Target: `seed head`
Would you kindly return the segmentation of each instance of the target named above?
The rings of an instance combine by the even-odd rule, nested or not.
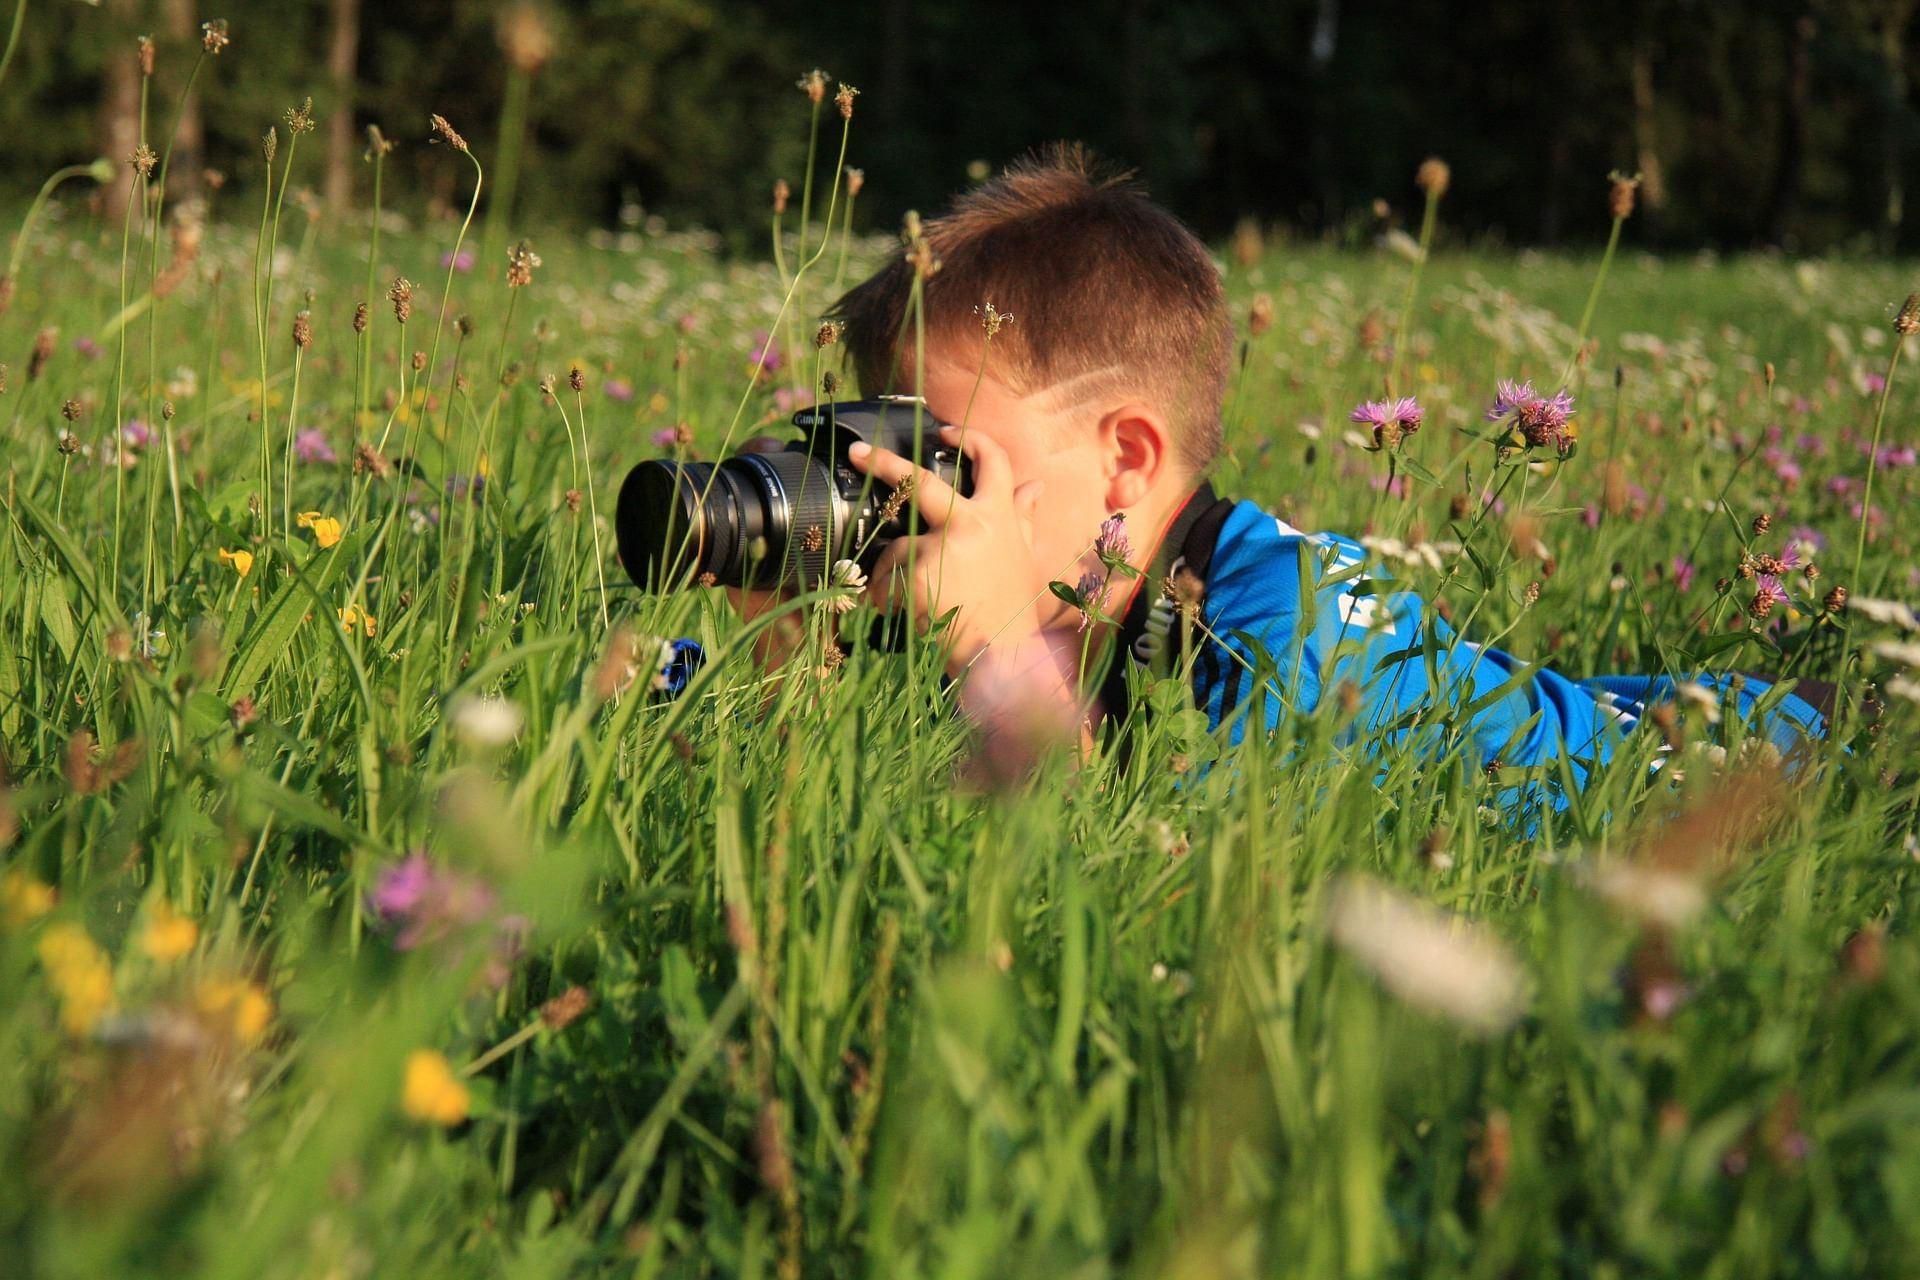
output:
[[[1893,322],[1894,333],[1902,337],[1910,335],[1920,330],[1920,293],[1909,294]]]
[[[816,331],[814,338],[816,348],[824,348],[837,342],[839,337],[839,328],[835,323],[828,321],[822,323]]]
[[[174,404],[171,400],[161,402],[160,411],[163,421],[171,421],[175,417],[176,411]]]
[[[1837,585],[1828,591],[1823,601],[1823,610],[1829,614],[1837,614],[1845,610],[1848,601],[1849,593],[1847,586]]]
[[[69,422],[77,421],[82,414],[82,407],[79,401],[70,398],[63,401],[61,408],[62,416]]]
[[[411,314],[415,283],[403,276],[395,278],[388,291],[387,296],[392,306],[396,320],[403,325],[407,323]]]
[[[1761,512],[1754,516],[1751,523],[1751,527],[1754,535],[1759,536],[1765,535],[1772,527],[1772,518],[1769,512]]]
[[[78,438],[73,432],[64,430],[59,433],[57,444],[58,451],[62,456],[70,457],[77,453],[80,446]]]
[[[845,172],[846,187],[849,200],[857,196],[864,185],[864,169],[848,167]]]
[[[1444,196],[1450,186],[1451,174],[1450,166],[1443,160],[1437,157],[1430,157],[1421,164],[1416,173],[1416,185],[1431,199],[1437,200]]]
[[[37,380],[51,358],[53,354],[58,331],[53,328],[44,328],[37,334],[31,351],[27,368],[27,377],[30,382]]]
[[[292,341],[297,350],[304,351],[311,346],[313,339],[313,329],[310,312],[306,310],[300,310],[294,318],[292,328]]]
[[[790,187],[785,178],[775,180],[773,187],[773,211],[777,216],[785,213],[790,197]]]
[[[369,124],[366,130],[368,145],[365,155],[369,161],[390,154],[393,150],[395,144],[387,138],[377,124]]]
[[[992,340],[1004,326],[1013,322],[1015,318],[1009,313],[998,311],[989,300],[980,307],[976,307],[976,314],[980,314],[983,331],[988,341]]]
[[[300,107],[288,109],[284,115],[291,135],[296,136],[313,131],[316,127],[312,110],[313,104],[312,99],[309,95]]]
[[[822,69],[815,68],[805,73],[797,82],[797,85],[806,95],[811,103],[818,104],[824,100],[827,82],[831,78]]]
[[[502,15],[497,30],[500,45],[514,69],[529,75],[537,73],[552,56],[555,40],[542,10],[533,3],[515,4]]]
[[[824,395],[830,399],[837,393],[840,383],[839,376],[834,372],[830,370],[824,373],[822,377],[822,390]],[[4,390],[3,376],[0,376],[0,390]],[[3,375],[4,366],[0,366],[0,375]]]
[[[353,457],[353,470],[355,475],[371,475],[377,478],[384,478],[390,473],[390,466],[385,458],[370,444],[363,442],[356,445]]]
[[[583,1015],[591,1005],[592,997],[585,987],[574,986],[546,1002],[540,1008],[540,1019],[547,1028],[554,1031],[562,1030]]]
[[[505,281],[510,288],[524,287],[532,283],[534,270],[542,265],[541,259],[531,248],[529,242],[523,239],[508,250],[509,265]]]
[[[1623,221],[1634,212],[1637,190],[1642,180],[1639,174],[1628,175],[1615,171],[1609,174],[1609,184],[1608,209],[1610,217],[1617,221]]]
[[[835,94],[835,103],[843,120],[850,120],[853,113],[853,100],[860,91],[852,86],[842,83]]]
[[[550,374],[546,374],[539,379],[538,386],[544,397],[550,400],[555,399],[556,378]]]
[[[569,368],[568,381],[570,389],[577,393],[584,391],[584,372],[577,364]]]
[[[203,49],[208,55],[218,56],[231,42],[228,22],[224,19],[217,19],[202,23],[203,39]]]
[[[141,35],[137,39],[139,64],[142,76],[149,78],[153,75],[155,64],[155,45],[150,35]]]
[[[471,337],[475,329],[475,325],[470,315],[464,313],[456,318],[455,325],[457,335],[463,339]]]
[[[819,553],[824,547],[824,533],[819,525],[812,525],[807,528],[802,537],[801,542],[802,550],[808,553]]]
[[[429,115],[433,133],[429,140],[433,142],[443,141],[458,151],[468,152],[469,148],[466,141],[443,116],[436,113]]]
[[[1274,318],[1274,309],[1271,297],[1264,292],[1255,297],[1250,307],[1248,319],[1248,327],[1251,335],[1258,336],[1268,331],[1272,326]]]
[[[416,350],[412,353],[411,364],[413,371],[420,372],[425,369],[428,358],[427,353],[423,350]]]
[[[133,152],[129,158],[129,163],[141,179],[150,179],[157,164],[157,156],[151,147],[141,143]]]

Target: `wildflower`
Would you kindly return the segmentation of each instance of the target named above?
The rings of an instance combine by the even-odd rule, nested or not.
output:
[[[592,995],[585,987],[572,986],[561,994],[546,1001],[540,1007],[539,1016],[543,1024],[550,1030],[557,1031],[563,1029],[575,1021],[591,1007]]]
[[[1419,431],[1425,413],[1415,397],[1402,397],[1393,402],[1379,401],[1364,401],[1350,413],[1349,420],[1356,424],[1371,425],[1375,451],[1396,448],[1404,437]]]
[[[1676,589],[1683,593],[1689,591],[1698,571],[1690,561],[1683,557],[1674,557],[1670,563],[1669,569],[1672,580]]]
[[[70,398],[63,401],[60,412],[65,419],[69,422],[77,421],[82,414],[82,407],[79,401]]]
[[[1416,184],[1430,199],[1437,200],[1445,195],[1450,186],[1451,176],[1450,166],[1443,160],[1437,157],[1430,157],[1419,166],[1415,178]]]
[[[163,898],[156,902],[139,937],[139,946],[149,957],[162,964],[168,964],[190,953],[198,939],[198,927],[194,921],[176,913]]]
[[[1911,607],[1902,602],[1868,597],[1857,597],[1850,600],[1843,599],[1841,603],[1851,612],[1856,613],[1870,621],[1885,625],[1895,625],[1909,631],[1920,631],[1920,619]]]
[[[429,142],[444,142],[461,152],[468,152],[469,148],[466,141],[443,116],[436,113],[429,116],[433,134]]]
[[[815,332],[814,343],[818,350],[834,344],[838,341],[840,334],[839,327],[831,321],[822,323]]]
[[[313,101],[309,95],[300,107],[288,109],[285,113],[285,119],[291,135],[296,136],[313,131],[316,127],[313,115]]]
[[[787,181],[783,178],[776,180],[772,188],[773,211],[776,216],[784,214],[789,202],[791,189]]]
[[[666,427],[656,430],[651,437],[652,444],[660,448],[673,448],[678,442],[678,429],[674,427]]]
[[[337,610],[343,630],[351,634],[357,625],[368,639],[374,638],[377,631],[377,622],[374,615],[354,605],[350,604]]]
[[[264,159],[268,165],[271,165],[277,153],[278,137],[277,128],[270,127],[262,136],[262,150]]]
[[[440,260],[440,267],[465,274],[471,270],[475,261],[475,255],[471,249],[462,248],[457,253],[450,249],[443,253]]]
[[[21,868],[15,867],[0,875],[0,923],[11,929],[19,929],[51,912],[57,901],[57,891]]]
[[[847,191],[849,201],[857,196],[864,185],[864,170],[856,167],[848,167],[845,172]]]
[[[783,359],[774,337],[766,331],[761,330],[754,333],[748,357],[751,371],[756,370],[763,376],[770,377],[778,373],[783,365]]]
[[[504,698],[463,696],[455,701],[449,713],[455,737],[467,746],[477,748],[497,748],[508,744],[519,734],[524,718],[519,706]]]
[[[143,143],[136,147],[129,158],[129,163],[142,180],[150,179],[157,164],[157,156],[151,147]]]
[[[406,1058],[402,1096],[402,1110],[412,1120],[441,1127],[452,1127],[467,1120],[471,1101],[470,1091],[453,1073],[446,1058],[438,1052],[427,1049],[415,1049]]]
[[[1108,576],[1097,572],[1089,571],[1083,574],[1074,588],[1074,593],[1081,618],[1077,630],[1083,632],[1089,627],[1104,604],[1108,581]]]
[[[313,339],[313,329],[310,311],[300,310],[294,317],[291,333],[291,339],[297,351],[304,351],[311,346]]]
[[[301,512],[295,520],[298,527],[311,530],[318,546],[322,549],[331,548],[340,541],[342,534],[342,526],[336,518],[326,516],[318,510]]]
[[[1513,427],[1528,448],[1552,445],[1562,459],[1571,455],[1579,432],[1572,419],[1574,403],[1570,394],[1563,390],[1549,397],[1539,395],[1530,382],[1501,381],[1497,385],[1496,399],[1485,413],[1487,420],[1497,422],[1512,416]]]
[[[200,1014],[210,1025],[242,1045],[251,1044],[262,1036],[270,1023],[273,1011],[271,999],[256,983],[239,977],[212,977],[202,981],[194,991],[194,1003]]]
[[[860,91],[856,88],[843,82],[837,89],[834,100],[842,120],[850,120],[853,113],[853,101]]]
[[[353,457],[353,470],[355,475],[371,474],[376,478],[384,478],[390,474],[391,466],[383,455],[378,452],[372,444],[361,442],[355,445]]]
[[[811,102],[817,105],[824,100],[826,86],[830,76],[817,67],[805,73],[795,84],[803,91]]]
[[[538,72],[552,56],[554,45],[553,34],[541,9],[535,4],[517,4],[504,12],[497,26],[497,38],[510,63],[517,71],[530,75]]]
[[[1823,610],[1828,614],[1836,614],[1847,608],[1849,591],[1845,586],[1837,585],[1826,594],[1823,600]]]
[[[1639,174],[1627,175],[1615,170],[1609,174],[1608,212],[1611,219],[1622,221],[1631,216],[1634,210],[1637,190],[1642,180]]]
[[[217,56],[231,44],[228,22],[222,18],[202,23],[203,39],[203,50],[210,55]]]
[[[1787,602],[1788,597],[1781,585],[1779,578],[1771,574],[1761,574],[1755,579],[1756,593],[1748,608],[1749,615],[1756,621],[1764,621],[1776,606]]]
[[[568,381],[570,389],[576,393],[584,392],[584,383],[585,377],[584,372],[578,365],[574,365],[569,368]]]
[[[113,1006],[113,975],[109,959],[79,924],[57,923],[47,927],[36,949],[42,966],[60,1003],[62,1027],[71,1035],[85,1035]]]
[[[337,456],[327,439],[324,432],[316,428],[301,430],[296,436],[294,450],[297,459],[304,464],[332,464],[338,461]]]
[[[481,923],[493,917],[497,903],[493,890],[480,880],[455,871],[438,868],[420,851],[383,871],[368,898],[369,909],[387,927],[395,930],[394,947],[403,952],[437,940],[453,931]]]
[[[1270,296],[1264,292],[1254,298],[1250,306],[1248,317],[1248,329],[1252,336],[1259,336],[1271,329],[1274,319],[1274,305]]]
[[[152,431],[148,424],[140,419],[131,419],[122,426],[121,433],[123,444],[135,450],[147,447],[152,441]]]
[[[632,382],[619,378],[610,378],[603,383],[603,394],[609,399],[619,403],[630,403],[634,397],[634,388]]]
[[[835,613],[846,613],[856,606],[862,593],[868,585],[867,575],[856,561],[849,559],[836,560],[830,571],[829,585],[833,592],[827,600],[827,607]]]
[[[1126,518],[1124,512],[1113,514],[1102,523],[1094,544],[1094,553],[1110,570],[1124,564],[1132,554],[1130,540],[1125,530]]]
[[[542,265],[540,257],[532,250],[529,242],[523,239],[508,250],[509,265],[506,277],[507,286],[511,288],[524,287],[532,283],[534,270]]]
[[[29,382],[38,380],[53,355],[58,331],[52,328],[44,328],[38,332],[31,350],[27,367],[27,378]]]
[[[403,325],[407,323],[411,314],[415,283],[403,276],[397,276],[390,286],[387,295],[392,306],[396,320]]]
[[[1387,989],[1408,1003],[1442,1015],[1483,1034],[1493,1034],[1512,1024],[1523,1006],[1522,976],[1507,948],[1494,937],[1370,879],[1349,876],[1336,886],[1329,913],[1333,939],[1378,976]]]
[[[142,76],[151,79],[155,68],[156,48],[150,35],[141,35],[137,39],[139,64]]]
[[[217,553],[217,557],[220,562],[231,566],[238,577],[243,578],[249,575],[255,558],[252,552],[244,549],[220,549]]]
[[[449,497],[455,499],[466,497],[476,505],[482,501],[488,477],[483,474],[470,477],[463,474],[457,474],[449,477],[445,483],[445,489]]]

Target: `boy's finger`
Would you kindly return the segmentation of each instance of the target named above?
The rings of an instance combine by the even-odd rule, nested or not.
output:
[[[896,490],[910,477],[914,477],[914,487],[909,499],[929,528],[937,528],[944,524],[951,510],[964,501],[950,486],[931,471],[914,465],[911,460],[884,448],[877,448],[860,441],[849,448],[848,457],[855,469]]]
[[[962,448],[972,463],[972,497],[988,501],[997,501],[1012,491],[1012,466],[1005,449],[995,440],[978,430],[949,425],[942,427],[940,434],[946,443]]]

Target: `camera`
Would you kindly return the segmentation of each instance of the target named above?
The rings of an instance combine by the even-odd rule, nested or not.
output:
[[[939,424],[916,396],[888,396],[869,400],[823,403],[796,413],[791,420],[800,436],[775,452],[742,452],[715,463],[654,460],[638,464],[624,480],[617,507],[616,526],[621,562],[642,590],[672,590],[694,582],[747,588],[793,587],[804,590],[820,587],[835,561],[854,560],[869,570],[894,538],[924,531],[916,513],[887,487],[851,467],[848,448],[859,441],[911,458],[965,495],[970,492],[970,473],[963,453],[938,441]]]

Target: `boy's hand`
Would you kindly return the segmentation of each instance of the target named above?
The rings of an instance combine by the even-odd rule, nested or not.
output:
[[[963,448],[972,462],[973,494],[964,498],[936,475],[891,451],[857,443],[848,453],[854,468],[895,489],[914,476],[914,487],[909,499],[930,532],[895,540],[880,557],[868,590],[878,608],[895,610],[908,601],[922,624],[951,610],[959,611],[944,638],[949,673],[957,675],[990,645],[1023,643],[1041,630],[1040,606],[1050,599],[1047,575],[1036,568],[1032,548],[1033,520],[1043,485],[1038,480],[1015,487],[1006,451],[982,433],[949,426],[940,431],[945,443]]]

